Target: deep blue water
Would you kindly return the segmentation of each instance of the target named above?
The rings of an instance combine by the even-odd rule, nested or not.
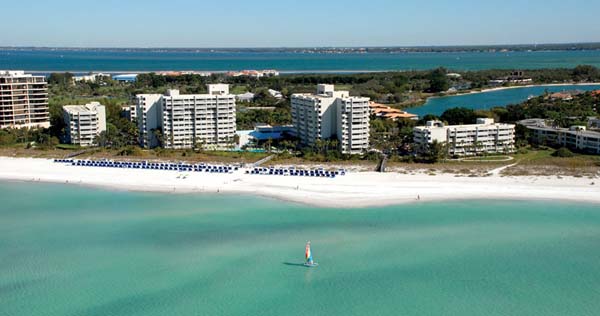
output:
[[[463,107],[478,110],[485,110],[495,107],[521,103],[527,100],[529,96],[538,96],[543,95],[546,91],[551,92],[556,92],[574,90],[592,91],[600,89],[600,85],[571,85],[567,86],[539,86],[518,88],[470,94],[455,96],[441,97],[430,98],[424,106],[407,109],[408,112],[416,114],[422,117],[427,114],[441,115],[447,109],[458,107]]]
[[[0,50],[0,69],[19,69],[33,71],[148,71],[165,70],[195,70],[218,71],[250,69],[275,69],[286,72],[344,72],[398,70],[415,70],[430,69],[442,66],[457,70],[470,70],[510,68],[532,69],[573,67],[580,64],[588,64],[600,67],[600,51],[572,51],[481,53],[468,52],[460,53],[347,54],[258,53],[206,53],[184,52],[132,52],[43,50],[17,51]]]

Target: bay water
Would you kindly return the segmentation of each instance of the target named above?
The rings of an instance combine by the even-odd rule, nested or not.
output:
[[[425,104],[421,106],[412,108],[406,108],[408,112],[416,114],[421,117],[427,114],[440,115],[446,110],[457,107],[462,107],[477,110],[487,110],[496,107],[505,107],[512,104],[518,104],[524,102],[530,97],[535,97],[549,93],[568,91],[587,91],[600,90],[600,85],[596,84],[588,85],[572,85],[550,86],[537,86],[523,87],[477,93],[472,93],[460,95],[441,97],[435,97],[429,98]]]
[[[423,70],[444,67],[454,70],[514,69],[569,68],[584,64],[600,67],[600,51],[546,51],[524,52],[452,52],[430,53],[404,53],[394,54],[376,53],[322,54],[268,52],[243,52],[235,53],[213,52],[141,51],[107,51],[44,49],[22,50],[0,50],[0,69],[13,69],[42,72],[61,71],[83,72],[96,71],[113,72],[175,70],[224,71],[248,69],[276,69],[282,72],[293,73],[331,72],[335,73],[350,72],[407,70]]]

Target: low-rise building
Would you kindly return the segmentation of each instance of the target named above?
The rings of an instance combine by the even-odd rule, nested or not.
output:
[[[250,92],[246,92],[246,93],[236,95],[236,100],[242,102],[251,102],[254,100],[255,96],[255,94]]]
[[[112,79],[116,81],[123,82],[135,82],[137,79],[138,74],[121,74],[117,75],[114,75]]]
[[[110,74],[98,73],[91,73],[87,75],[74,76],[73,78],[73,82],[90,82],[95,83],[103,79],[107,79],[111,77]]]
[[[594,154],[600,154],[600,132],[597,131],[587,130],[586,126],[572,126],[569,128],[563,128],[550,126],[545,120],[538,119],[537,123],[532,120],[521,121],[518,123],[526,127],[532,132],[531,136],[531,140],[539,144],[543,144],[553,146],[565,147],[574,150]],[[588,125],[593,124],[595,119],[591,118]]]
[[[418,120],[418,115],[409,113],[401,110],[393,108],[389,106],[373,102],[369,102],[369,106],[371,115],[378,117],[395,121],[401,119]]]
[[[272,89],[268,89],[268,93],[273,97],[277,99],[283,99],[283,94],[279,91]]]
[[[572,90],[570,91],[564,91],[560,92],[552,93],[546,96],[546,99],[555,100],[570,101],[574,99],[574,97],[582,94],[586,92],[579,90]]]
[[[198,75],[202,77],[210,77],[213,73],[209,72],[189,71],[160,71],[155,73],[158,75],[170,77],[176,77],[186,75]]]
[[[72,144],[79,145],[83,147],[91,146],[95,145],[95,139],[101,132],[106,131],[106,114],[104,106],[97,102],[93,102],[85,105],[71,105],[63,106],[63,115],[66,126],[66,141]]]
[[[243,70],[241,71],[231,71],[226,73],[227,76],[232,77],[239,77],[243,76],[250,77],[258,79],[258,78],[279,76],[279,72],[275,70]]]
[[[493,119],[483,118],[478,118],[476,124],[462,125],[445,125],[439,121],[428,121],[425,126],[419,126],[414,128],[414,140],[416,147],[417,153],[426,153],[430,145],[435,141],[446,144],[448,154],[451,156],[471,156],[486,153],[510,153],[515,151],[515,125],[509,124],[495,123]]]

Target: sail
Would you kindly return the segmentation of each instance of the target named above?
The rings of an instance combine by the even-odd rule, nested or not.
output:
[[[306,261],[307,263],[311,263],[313,262],[312,255],[310,247],[310,242],[307,242],[305,251],[305,255]]]

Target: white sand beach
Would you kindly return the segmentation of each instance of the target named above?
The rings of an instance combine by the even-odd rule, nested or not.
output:
[[[333,179],[327,178],[284,176],[254,175],[245,174],[243,170],[228,174],[213,174],[209,173],[91,167],[80,167],[57,163],[49,159],[21,158],[12,158],[0,157],[0,180],[10,180],[57,183],[66,183],[74,185],[94,186],[122,190],[178,193],[243,194],[251,194],[324,207],[356,207],[379,206],[432,201],[468,199],[559,200],[596,203],[600,203],[600,179],[565,177],[550,177],[530,176],[504,177],[499,175],[500,169],[490,171],[492,175],[484,177],[462,177],[451,174],[430,175],[426,173],[408,174],[397,173],[353,172]]]

